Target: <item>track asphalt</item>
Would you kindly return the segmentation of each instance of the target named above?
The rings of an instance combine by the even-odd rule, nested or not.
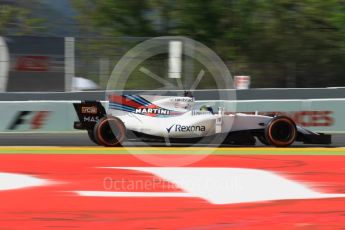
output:
[[[128,154],[122,149],[84,147],[1,147],[0,162],[0,229],[224,229],[342,229],[345,225],[345,156],[333,155],[345,152],[340,148],[323,151],[323,155],[295,155],[302,153],[312,154],[324,150],[318,147],[310,152],[304,148],[276,149],[273,153],[271,148],[259,148],[265,155],[256,155],[257,148],[244,148],[239,150],[235,148],[216,149],[214,153],[184,167],[156,167],[143,161],[140,154],[145,150],[152,153],[154,157],[172,160],[182,157],[194,157],[181,148],[156,148],[157,150],[138,148],[134,149],[138,154]],[[99,149],[106,149],[106,154],[99,154]],[[198,147],[192,151],[199,151]]]
[[[345,148],[334,148],[343,146],[345,136],[336,135],[332,146],[294,146],[290,148],[252,147],[208,147],[203,145],[191,147],[169,147],[133,145],[128,147],[110,148],[96,146],[90,141],[85,133],[65,134],[24,134],[0,134],[0,229],[199,229],[296,229],[300,230],[315,229],[343,229],[345,225]]]

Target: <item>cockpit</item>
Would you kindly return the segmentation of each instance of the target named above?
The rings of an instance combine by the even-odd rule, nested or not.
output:
[[[214,111],[213,108],[209,105],[204,105],[200,107],[200,111],[207,111],[212,113],[213,115]]]

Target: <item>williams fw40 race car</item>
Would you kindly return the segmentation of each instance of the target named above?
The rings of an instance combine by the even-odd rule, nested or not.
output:
[[[74,107],[80,120],[74,123],[74,129],[86,129],[89,136],[92,141],[99,145],[108,146],[120,146],[125,140],[132,141],[179,143],[187,143],[192,144],[201,142],[208,143],[243,145],[255,145],[257,139],[264,144],[279,147],[285,147],[289,146],[296,141],[308,144],[331,144],[331,136],[326,134],[316,133],[296,125],[294,121],[288,117],[284,116],[273,116],[251,115],[240,113],[227,113],[220,107],[216,113],[210,106],[202,106],[198,109],[194,109],[194,98],[187,96],[184,97],[174,96],[109,95],[109,104],[105,103],[107,110],[99,101],[83,101],[80,103],[74,103]]]

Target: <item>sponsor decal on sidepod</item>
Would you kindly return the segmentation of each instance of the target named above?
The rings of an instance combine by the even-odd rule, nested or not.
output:
[[[84,114],[97,114],[98,110],[97,112],[97,107],[95,106],[85,106],[81,108],[81,113]]]
[[[83,119],[84,122],[97,122],[101,119],[97,116],[96,117],[90,116],[84,116]]]
[[[196,125],[188,126],[182,125],[174,124],[168,128],[166,128],[167,132],[170,133],[172,129],[176,131],[174,132],[196,132],[196,131],[200,132],[200,131],[204,132],[206,129],[206,127],[204,126]]]

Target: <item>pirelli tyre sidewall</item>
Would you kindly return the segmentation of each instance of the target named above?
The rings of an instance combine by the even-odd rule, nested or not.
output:
[[[121,144],[125,138],[126,129],[125,126],[121,120],[115,117],[102,117],[96,124],[93,131],[94,131],[94,136],[96,141],[101,145],[108,147],[112,147],[121,146]]]
[[[290,118],[285,116],[279,116],[272,118],[272,119],[267,125],[265,129],[265,137],[268,142],[272,145],[278,147],[285,147],[289,146],[296,140],[297,134],[297,130],[295,122]]]

